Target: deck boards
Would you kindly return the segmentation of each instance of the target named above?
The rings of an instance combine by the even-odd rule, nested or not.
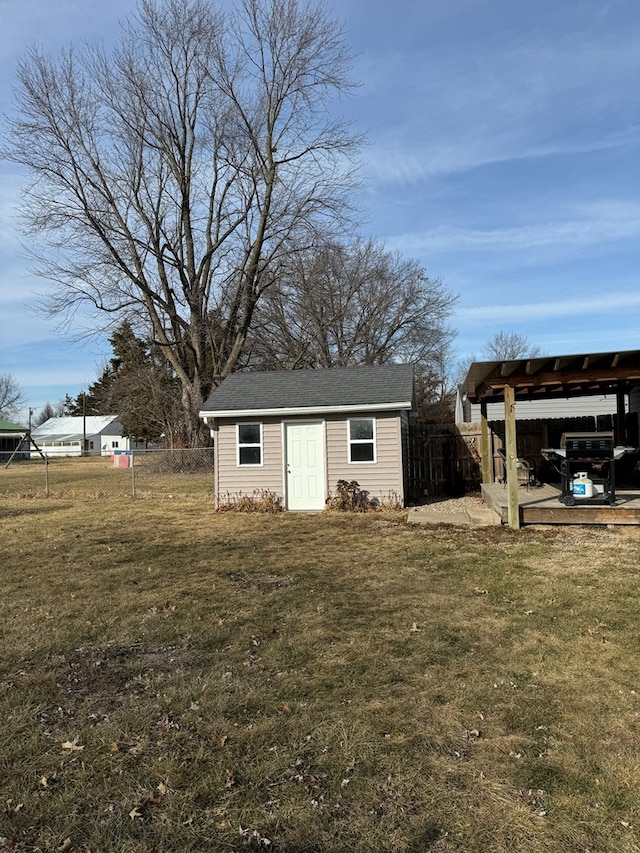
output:
[[[629,490],[621,489],[616,491],[616,506],[610,506],[599,503],[586,503],[568,507],[559,502],[560,488],[549,484],[545,484],[538,488],[519,487],[518,500],[521,524],[546,524],[613,525],[627,525],[640,524],[640,490]],[[502,484],[494,483],[482,485],[482,497],[485,504],[498,513],[504,523],[508,523],[508,497],[506,488]]]

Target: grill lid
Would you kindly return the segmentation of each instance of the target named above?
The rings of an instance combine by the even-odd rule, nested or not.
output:
[[[604,431],[591,433],[584,432],[568,433],[564,433],[561,438],[561,447],[565,449],[567,457],[580,458],[613,458],[614,442],[614,435],[612,431]]]

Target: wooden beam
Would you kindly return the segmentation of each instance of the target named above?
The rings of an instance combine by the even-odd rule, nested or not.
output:
[[[558,525],[562,524],[581,525],[640,525],[640,509],[623,507],[595,506],[555,507],[530,505],[522,507],[523,524],[549,524]]]
[[[506,361],[502,363],[500,371],[500,377],[508,377],[517,372],[518,372],[521,367],[523,361],[519,360],[514,360],[512,361]]]
[[[481,443],[481,448],[482,484],[493,482],[493,461],[489,438],[489,432],[487,416],[487,402],[483,399],[480,404]]]
[[[563,357],[561,356],[556,358],[554,362],[553,371],[556,372],[560,371],[572,364],[576,363],[579,357],[575,356],[567,356]]]
[[[626,428],[626,405],[625,407],[626,397],[624,391],[618,391],[616,397],[617,408],[616,413],[616,425],[614,438],[617,445],[627,445]]]
[[[491,388],[495,394],[499,394],[508,385],[518,388],[533,389],[543,387],[547,390],[566,387],[570,389],[572,385],[599,385],[604,394],[604,386],[611,386],[607,389],[611,394],[618,387],[628,382],[640,384],[640,367],[631,368],[619,367],[615,369],[600,370],[594,367],[584,370],[577,370],[539,373],[528,375],[524,373],[492,378],[476,389],[476,394],[479,398],[487,393]]]
[[[518,498],[517,455],[517,440],[515,410],[515,398],[514,387],[506,386],[504,390],[505,398],[505,439],[506,473],[508,500],[508,524],[513,529],[520,529],[520,518]]]

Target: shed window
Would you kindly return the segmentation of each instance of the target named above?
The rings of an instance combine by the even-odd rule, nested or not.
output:
[[[348,424],[349,452],[349,462],[353,463],[364,462],[375,462],[375,424],[373,418],[349,419]]]
[[[237,430],[238,454],[238,465],[243,466],[258,466],[262,465],[262,423],[243,423],[238,425]]]

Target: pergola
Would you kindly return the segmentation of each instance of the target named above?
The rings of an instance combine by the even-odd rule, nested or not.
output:
[[[631,389],[640,385],[640,349],[614,352],[550,356],[499,361],[475,362],[470,366],[462,388],[469,402],[481,404],[482,482],[491,482],[487,412],[487,403],[504,401],[506,473],[508,496],[508,519],[510,528],[519,528],[517,465],[516,405],[519,400],[558,399],[596,395],[615,394],[617,399],[616,444],[627,444],[625,432],[625,399]]]

